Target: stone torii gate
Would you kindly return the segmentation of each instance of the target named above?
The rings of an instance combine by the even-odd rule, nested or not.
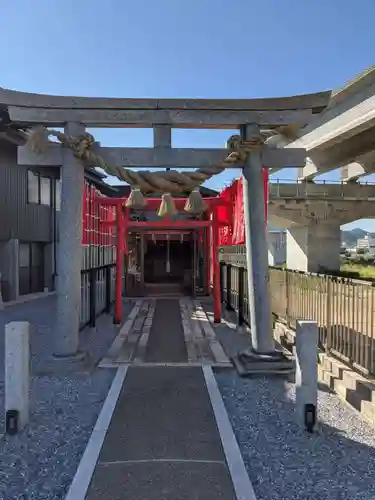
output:
[[[0,102],[7,106],[10,126],[18,128],[47,127],[64,127],[65,136],[57,133],[60,144],[51,142],[42,154],[27,146],[19,147],[18,164],[36,166],[62,166],[62,185],[60,223],[60,241],[58,249],[58,313],[55,335],[55,356],[69,358],[78,356],[78,333],[80,294],[81,236],[81,213],[85,166],[89,163],[105,168],[108,172],[128,181],[136,191],[149,192],[156,176],[141,169],[149,168],[168,169],[172,168],[197,169],[197,174],[180,174],[176,171],[158,172],[160,192],[166,197],[188,187],[195,192],[200,184],[225,167],[243,168],[244,206],[247,248],[248,286],[253,353],[261,355],[274,353],[271,314],[262,168],[304,167],[306,154],[304,149],[280,149],[286,144],[285,136],[290,137],[290,128],[303,126],[310,121],[313,114],[322,111],[329,101],[330,92],[281,98],[251,99],[127,99],[53,96],[24,93],[0,89]],[[171,147],[171,129],[181,128],[240,129],[240,136],[229,141],[229,149],[183,149]],[[154,148],[114,148],[102,147],[90,136],[84,136],[86,127],[154,128]],[[129,171],[130,167],[140,171]]]

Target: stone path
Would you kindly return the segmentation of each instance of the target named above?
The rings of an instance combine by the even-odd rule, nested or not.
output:
[[[219,364],[226,366],[229,362],[199,302],[185,299],[146,299],[138,300],[102,365],[118,366],[117,374],[77,471],[66,500],[98,500],[104,498],[115,500],[191,500],[255,500],[255,496],[210,365]]]
[[[202,371],[199,367],[139,367],[129,368],[119,399],[103,444],[87,494],[86,500],[97,500],[105,498],[113,500],[177,500],[203,499],[208,500],[235,500],[236,498]]]
[[[141,299],[137,301],[132,312],[123,326],[104,359],[100,363],[100,367],[114,367],[124,364],[150,364],[187,365],[228,367],[232,366],[220,343],[217,339],[211,324],[199,301],[188,298],[174,299],[164,299]]]

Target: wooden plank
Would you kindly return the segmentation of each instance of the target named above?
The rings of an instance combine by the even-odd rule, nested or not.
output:
[[[219,129],[229,129],[238,128],[245,123],[256,123],[262,126],[271,127],[290,124],[305,125],[311,120],[312,114],[311,110],[259,111],[227,110],[193,110],[189,109],[177,110],[162,109],[150,110],[74,109],[40,108],[33,108],[9,106],[9,114],[12,122],[21,125],[44,124],[50,126],[60,127],[69,122],[81,123],[89,127],[106,127],[151,128],[155,125],[169,125],[176,128]]]
[[[21,92],[0,88],[0,103],[10,106],[16,106],[50,108],[81,109],[113,109],[117,110],[124,109],[203,109],[208,110],[212,109],[223,110],[269,110],[320,109],[325,107],[328,103],[331,95],[331,91],[285,97],[246,99],[188,99],[184,98],[172,99],[165,99],[109,98],[64,96],[59,96]]]
[[[102,147],[98,151],[105,161],[111,166],[125,166],[131,168],[179,168],[186,169],[212,166],[221,163],[228,154],[228,150],[221,148],[216,149],[166,148],[112,148]],[[277,149],[265,148],[262,152],[262,160],[265,167],[273,168],[296,167],[304,167],[306,154],[304,149]],[[34,154],[27,146],[18,147],[18,161],[20,165],[58,166],[62,165],[62,148],[57,145],[51,145],[43,155]],[[242,168],[243,164],[235,164],[232,168]]]

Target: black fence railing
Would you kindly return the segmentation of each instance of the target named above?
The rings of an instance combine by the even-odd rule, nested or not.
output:
[[[294,330],[298,319],[316,320],[319,328],[319,348],[337,357],[356,370],[366,375],[375,375],[375,284],[327,275],[322,275],[275,268],[270,268],[270,282],[271,304],[273,317],[283,322]],[[239,324],[250,322],[248,299],[247,270],[242,261],[243,255],[221,254],[220,270],[221,300],[227,308],[236,311]]]
[[[239,325],[245,324],[250,325],[250,314],[248,298],[248,292],[247,279],[248,281],[247,269],[243,266],[233,264],[220,261],[220,282],[221,302],[225,305],[228,310],[234,310],[237,315],[237,321]]]
[[[110,313],[112,304],[115,296],[115,264],[111,263],[100,266],[81,270],[81,297],[80,320],[80,327],[81,329],[88,325],[95,328],[96,322],[96,318],[103,313]]]

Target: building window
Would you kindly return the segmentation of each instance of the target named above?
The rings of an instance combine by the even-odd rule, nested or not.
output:
[[[40,204],[50,206],[51,204],[51,178],[41,177],[39,178],[40,184]]]
[[[39,203],[39,176],[30,170],[28,172],[28,203]]]
[[[55,207],[57,211],[60,211],[61,207],[61,180],[57,179],[55,182]]]
[[[44,288],[44,259],[43,255],[44,249],[43,244],[39,243],[25,243],[23,242],[19,244],[19,291],[20,295],[41,292]]]
[[[51,204],[51,179],[47,177],[44,177],[39,174],[29,170],[28,173],[28,203],[32,203],[45,205],[50,206]]]

